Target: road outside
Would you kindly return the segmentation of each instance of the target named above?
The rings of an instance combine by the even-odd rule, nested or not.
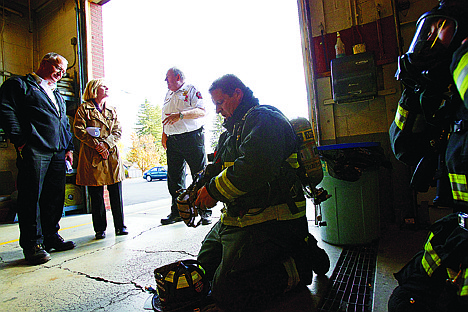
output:
[[[124,180],[122,185],[123,197],[124,205],[127,206],[142,203],[160,200],[170,198],[170,195],[167,188],[167,180],[155,180],[151,182],[147,182],[146,180],[141,177],[137,178],[133,178]],[[191,182],[191,178],[190,175],[187,175],[186,185],[189,186]]]
[[[152,201],[156,201],[161,199],[165,199],[170,197],[167,187],[167,180],[147,182],[144,178],[140,177],[141,178],[133,178],[124,180],[122,185],[123,199],[125,206],[148,202]]]

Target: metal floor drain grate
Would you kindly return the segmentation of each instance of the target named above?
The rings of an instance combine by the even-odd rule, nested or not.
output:
[[[376,244],[349,247],[345,247],[342,252],[331,277],[329,289],[319,305],[318,311],[323,312],[368,312],[372,311],[373,286],[374,286],[376,263],[378,245]]]

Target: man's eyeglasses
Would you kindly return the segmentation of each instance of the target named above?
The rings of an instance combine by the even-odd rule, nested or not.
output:
[[[55,69],[59,70],[63,77],[66,73],[66,69],[65,71],[62,67],[55,63],[51,61],[48,62],[53,66],[54,66]]]

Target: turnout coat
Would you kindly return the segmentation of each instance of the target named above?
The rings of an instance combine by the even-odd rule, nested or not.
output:
[[[207,184],[207,190],[212,197],[225,204],[221,218],[221,222],[226,225],[242,227],[261,223],[273,220],[281,221],[297,219],[305,216],[306,205],[301,183],[294,169],[298,167],[297,160],[297,142],[294,130],[285,116],[277,108],[266,105],[258,105],[258,100],[253,96],[252,91],[248,90],[244,93],[244,98],[235,111],[232,117],[228,118],[223,125],[228,130],[221,134],[216,151],[215,161],[222,166],[222,171]]]
[[[77,171],[76,181],[77,185],[94,186],[111,185],[124,180],[122,164],[116,144],[121,137],[121,126],[117,118],[115,108],[111,107],[106,104],[102,112],[99,112],[91,101],[82,103],[75,114],[74,127],[75,136],[81,141]],[[96,145],[100,142],[105,142],[109,147],[109,156],[107,160],[103,158],[95,149]],[[87,127],[96,127],[100,128],[100,137],[92,137],[86,130]]]

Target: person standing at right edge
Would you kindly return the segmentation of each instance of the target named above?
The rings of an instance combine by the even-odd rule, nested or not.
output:
[[[427,239],[422,249],[394,275],[398,283],[388,300],[388,312],[405,312],[428,311],[436,312],[461,311],[468,311],[468,234],[462,213],[468,213],[468,190],[467,186],[468,164],[467,160],[468,150],[468,107],[465,100],[467,84],[467,58],[463,56],[466,51],[464,44],[468,35],[468,0],[440,0],[438,6],[422,15],[418,20],[412,42],[407,52],[399,58],[399,67],[396,77],[404,83],[405,88],[398,104],[397,112],[389,130],[391,147],[397,159],[415,168],[412,179],[412,187],[420,185],[427,189],[437,179],[437,194],[433,204],[451,208],[453,213],[435,222],[428,227]]]
[[[185,77],[183,73],[180,69],[174,67],[167,70],[166,79],[168,89],[162,109],[162,120],[163,125],[162,144],[166,150],[167,160],[167,170],[168,176],[167,180],[169,192],[172,198],[171,211],[167,218],[161,219],[161,223],[164,225],[182,221],[177,208],[177,201],[178,191],[185,188],[185,167],[188,163],[192,176],[204,169],[207,163],[205,151],[204,139],[203,118],[206,114],[205,108],[201,94],[193,85],[185,83]],[[212,212],[207,212],[207,214],[202,216],[202,224],[206,225],[211,223],[210,216]]]

